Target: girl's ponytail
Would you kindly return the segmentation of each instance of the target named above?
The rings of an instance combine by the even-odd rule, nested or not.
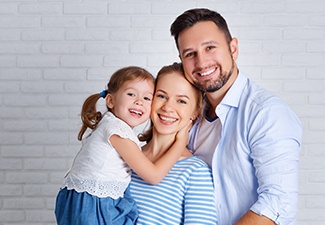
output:
[[[87,129],[88,128],[92,129],[92,130],[96,128],[97,124],[99,123],[102,118],[102,114],[99,110],[98,112],[96,106],[98,100],[102,97],[105,98],[107,93],[107,91],[103,91],[103,92],[91,95],[85,101],[82,107],[81,115],[81,119],[83,123],[78,135],[78,140],[81,141],[83,135]]]

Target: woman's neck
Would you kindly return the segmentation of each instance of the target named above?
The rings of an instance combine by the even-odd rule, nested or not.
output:
[[[153,162],[157,160],[167,152],[174,143],[176,139],[176,135],[166,135],[158,134],[154,131],[153,134],[152,138],[149,143],[148,143],[142,147],[142,150],[145,155]],[[181,159],[192,156],[192,155],[184,145],[184,151],[181,157],[179,158]]]

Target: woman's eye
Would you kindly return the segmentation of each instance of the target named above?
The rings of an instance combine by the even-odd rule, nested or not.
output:
[[[187,102],[183,100],[178,100],[179,103],[183,104],[187,104]]]
[[[166,96],[161,94],[157,94],[156,97],[159,98],[165,99],[166,97]]]

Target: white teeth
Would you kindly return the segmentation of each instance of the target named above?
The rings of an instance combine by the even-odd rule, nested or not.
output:
[[[200,73],[201,76],[205,76],[210,74],[215,71],[215,68],[212,69],[203,73]]]
[[[168,117],[160,116],[161,119],[167,122],[172,122],[176,121],[176,119]]]
[[[143,113],[141,111],[137,111],[132,109],[130,111],[131,113],[135,113],[141,116]]]

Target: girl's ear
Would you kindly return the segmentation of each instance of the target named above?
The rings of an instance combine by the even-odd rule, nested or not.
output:
[[[114,106],[113,96],[112,95],[108,93],[105,99],[106,100],[106,104],[109,109],[112,109]]]

